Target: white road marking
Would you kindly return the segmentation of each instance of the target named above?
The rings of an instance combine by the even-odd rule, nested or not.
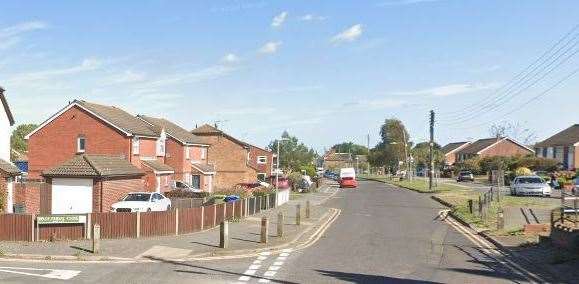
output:
[[[280,269],[280,266],[271,266],[267,269],[270,271],[276,271]]]
[[[276,276],[274,275],[278,272],[276,271],[266,271],[264,274],[265,277],[271,277]]]
[[[251,270],[256,270],[260,268],[262,266],[260,265],[250,265],[249,268]]]
[[[0,267],[0,272],[4,272],[9,273],[25,275],[52,279],[67,280],[71,279],[78,275],[82,271],[71,270],[49,269],[30,268],[22,267]],[[38,272],[49,272],[47,273],[41,273],[43,274],[35,273],[31,272],[33,271]],[[30,273],[24,271],[31,271]]]
[[[292,249],[283,249],[282,252],[284,253],[288,253],[292,252]]]
[[[286,257],[278,257],[277,260],[282,261],[284,261],[288,258]]]
[[[258,254],[262,256],[267,256],[271,255],[271,252],[262,252]]]
[[[256,271],[257,270],[247,270],[243,273],[246,275],[255,275]]]
[[[280,255],[281,257],[285,257],[289,256],[289,253],[281,253]]]
[[[249,276],[242,276],[237,280],[242,281],[248,281],[252,278]]]
[[[256,258],[258,259],[256,260],[264,260],[268,258],[265,256],[260,256]]]
[[[271,281],[268,279],[261,279],[257,282],[262,283],[268,283]]]
[[[252,263],[255,264],[260,264],[263,262],[260,260],[256,260]]]
[[[277,261],[272,265],[279,266],[281,266],[285,263],[282,261]]]

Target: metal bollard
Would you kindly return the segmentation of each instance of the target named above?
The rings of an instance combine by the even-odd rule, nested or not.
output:
[[[277,236],[279,237],[283,237],[284,231],[284,216],[283,212],[279,212],[278,214],[277,221]]]
[[[93,227],[93,237],[92,250],[93,254],[99,254],[101,250],[100,241],[100,235],[101,237],[100,230],[100,226],[99,224],[95,224]]]
[[[469,199],[468,202],[469,213],[472,214],[474,213],[474,206],[473,208],[474,204],[473,206],[474,201],[471,199]]]
[[[220,225],[220,248],[228,248],[229,246],[229,241],[228,226],[228,222],[226,221],[222,221]]]
[[[306,209],[305,214],[306,219],[309,219],[310,217],[310,209],[311,205],[309,200],[307,200],[306,203]]]
[[[260,242],[266,244],[267,244],[268,240],[268,227],[269,223],[267,217],[262,217],[261,222],[261,238]]]
[[[497,225],[497,229],[499,230],[504,229],[504,213],[501,211],[498,212]]]
[[[300,225],[301,223],[301,204],[297,204],[296,207],[296,225]]]

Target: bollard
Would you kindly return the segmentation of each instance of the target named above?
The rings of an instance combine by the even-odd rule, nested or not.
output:
[[[261,238],[260,242],[266,244],[267,244],[268,240],[268,227],[269,223],[267,217],[262,217],[261,222]]]
[[[310,217],[310,209],[311,205],[309,200],[307,200],[306,203],[306,209],[305,214],[306,219],[309,219]]]
[[[229,241],[228,226],[228,222],[226,221],[222,221],[220,225],[220,248],[228,248],[229,246]]]
[[[474,208],[473,203],[474,203],[472,199],[469,199],[468,202],[469,213],[472,214],[474,214]]]
[[[92,250],[93,254],[97,254],[100,253],[101,249],[100,248],[100,226],[99,224],[95,224],[93,227],[93,231],[92,235],[93,237]]]
[[[301,204],[297,204],[296,207],[296,225],[300,225],[301,223]]]
[[[277,221],[277,236],[279,237],[283,237],[284,225],[284,216],[283,212],[279,212],[278,214]]]
[[[504,214],[503,212],[499,210],[498,214],[497,223],[497,228],[498,230],[502,230],[504,227]]]

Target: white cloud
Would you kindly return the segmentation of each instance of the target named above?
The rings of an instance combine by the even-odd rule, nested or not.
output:
[[[495,89],[501,85],[497,83],[478,83],[476,84],[452,84],[423,89],[411,91],[396,92],[392,94],[401,95],[421,95],[436,96],[441,97],[461,94],[468,93],[485,90]]]
[[[114,83],[129,83],[140,82],[144,80],[145,80],[145,75],[142,73],[138,73],[131,70],[126,70],[120,74],[116,75],[115,76],[111,81]]]
[[[261,47],[258,51],[261,53],[266,54],[272,54],[277,52],[280,47],[282,43],[281,41],[276,41],[278,42],[268,42]]]
[[[58,76],[75,74],[83,72],[95,70],[101,67],[103,63],[99,60],[94,58],[87,58],[82,61],[79,65],[69,67],[53,69],[35,72],[19,74],[6,80],[6,85],[19,86],[38,83],[36,82],[43,81],[51,79]]]
[[[399,6],[416,4],[441,1],[439,0],[390,0],[388,1],[383,2],[379,4],[377,5],[379,6]]]
[[[30,22],[24,22],[13,26],[7,27],[0,29],[0,50],[8,49],[15,46],[21,42],[21,38],[22,34],[33,31],[45,29],[49,26],[46,23],[38,21],[32,21]]]
[[[271,25],[271,26],[277,28],[275,27],[280,27],[285,21],[288,15],[288,12],[284,11],[282,12],[273,18]]]
[[[357,24],[349,28],[334,36],[331,40],[331,42],[337,43],[342,42],[351,42],[355,40],[361,36],[363,32],[363,29],[361,24]]]
[[[300,18],[301,21],[322,21],[326,20],[326,17],[321,16],[312,14],[307,14],[301,17]]]
[[[276,109],[272,107],[263,107],[255,106],[257,107],[236,108],[228,109],[223,109],[216,112],[220,115],[228,115],[232,116],[237,115],[237,116],[252,115],[258,115],[271,114],[276,112]]]
[[[144,92],[148,92],[152,89],[157,89],[163,87],[180,84],[193,83],[205,81],[210,80],[227,75],[228,74],[235,70],[235,68],[229,66],[215,65],[198,70],[186,73],[178,72],[173,75],[160,78],[156,80],[148,81],[140,87],[140,91]]]
[[[226,63],[234,63],[239,61],[241,59],[238,56],[232,53],[227,53],[221,60],[221,62]]]

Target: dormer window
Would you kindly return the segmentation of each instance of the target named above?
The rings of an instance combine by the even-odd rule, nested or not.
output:
[[[84,153],[86,148],[86,138],[83,136],[78,136],[77,141],[77,153]]]
[[[140,146],[140,142],[139,137],[133,137],[132,142],[132,151],[134,155],[138,155],[139,154]]]

